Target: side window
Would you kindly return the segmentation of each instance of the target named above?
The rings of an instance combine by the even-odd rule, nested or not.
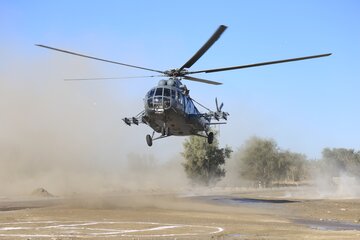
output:
[[[154,95],[155,89],[152,89],[148,92],[147,97],[152,97]]]
[[[180,91],[177,92],[178,98],[178,102],[181,104],[183,104],[183,97],[181,93],[180,92]]]
[[[153,98],[149,98],[147,101],[148,105],[149,108],[153,108],[154,107],[153,102]]]
[[[171,92],[171,96],[174,100],[176,96],[175,90],[172,89]]]

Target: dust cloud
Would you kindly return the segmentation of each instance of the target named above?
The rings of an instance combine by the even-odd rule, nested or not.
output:
[[[0,196],[16,194],[30,194],[34,189],[43,188],[57,196],[65,196],[77,194],[98,194],[116,192],[135,192],[178,191],[184,188],[191,195],[209,191],[207,189],[193,190],[186,189],[188,182],[182,167],[180,154],[164,161],[148,151],[138,146],[139,138],[143,139],[143,133],[136,135],[136,131],[124,125],[121,120],[125,114],[142,107],[142,102],[130,97],[123,88],[116,89],[117,93],[112,88],[114,86],[101,81],[88,83],[78,82],[63,82],[65,78],[83,76],[105,76],[98,67],[97,62],[82,61],[75,57],[66,57],[60,54],[22,54],[2,47],[1,51],[4,62],[0,67]],[[320,198],[351,198],[360,197],[360,183],[359,179],[345,173],[334,179],[323,172],[314,172],[311,182],[311,190],[299,191],[303,197]],[[234,190],[241,188],[248,187],[252,184],[239,177],[239,164],[232,157],[225,165],[227,173],[225,178],[216,187]]]
[[[179,188],[186,185],[186,179],[182,170],[180,157],[176,156],[165,161],[161,161],[151,154],[134,146],[139,140],[137,135],[131,134],[131,129],[124,125],[121,119],[124,113],[130,113],[131,107],[137,108],[142,107],[142,103],[131,104],[133,99],[122,99],[129,96],[118,97],[123,93],[125,89],[118,89],[116,96],[112,85],[101,82],[82,83],[64,82],[65,77],[97,76],[106,75],[96,68],[97,64],[90,61],[82,61],[75,57],[67,57],[60,54],[23,54],[1,47],[2,58],[7,60],[0,68],[0,195],[23,194],[29,194],[35,189],[41,187],[58,196],[80,193],[100,193],[108,191],[135,191],[145,189],[170,189]]]
[[[287,198],[306,199],[327,199],[331,200],[344,199],[360,199],[360,179],[357,177],[347,173],[343,173],[336,177],[331,176],[326,174],[322,174],[316,173],[308,181],[305,185],[301,185],[295,188],[289,189],[285,189],[285,194],[282,196]]]
[[[259,185],[240,176],[241,164],[239,160],[240,157],[243,152],[240,147],[225,164],[226,174],[225,178],[216,185],[225,189],[229,189],[237,191],[258,191],[256,190],[263,191],[267,190],[275,193],[279,190],[284,191],[284,194],[279,197],[306,199],[360,199],[360,181],[358,165],[354,165],[345,169],[343,165],[338,164],[334,161],[327,162],[323,159],[315,160],[308,160],[308,164],[306,172],[306,177],[302,180],[297,182],[289,181],[284,181],[284,186],[280,188],[271,188],[267,189],[263,188]]]
[[[359,177],[353,175],[347,172],[341,172],[335,177],[330,173],[332,172],[325,169],[322,171],[316,171],[312,174],[313,180],[313,189],[309,193],[313,198],[330,199],[351,199],[360,198],[360,181]]]

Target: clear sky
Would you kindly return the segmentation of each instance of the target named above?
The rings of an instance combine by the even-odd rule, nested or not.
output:
[[[69,61],[77,57],[49,51],[33,46],[38,43],[80,52],[116,61],[162,70],[179,67],[192,56],[222,23],[229,28],[213,46],[190,70],[196,70],[245,64],[325,53],[333,53],[331,57],[219,73],[196,75],[208,79],[223,82],[223,86],[214,86],[191,82],[186,82],[192,97],[210,107],[214,107],[214,97],[218,98],[225,103],[224,110],[230,113],[229,124],[220,128],[220,143],[237,149],[251,136],[256,136],[275,139],[280,148],[303,153],[312,158],[320,157],[323,147],[342,147],[360,150],[360,93],[360,1],[304,0],[296,1],[166,1],[18,1],[2,0],[0,4],[0,39],[2,54],[0,52],[0,74],[2,85],[11,80],[3,73],[10,70],[25,73],[30,65],[38,70],[56,68],[53,61],[46,61],[41,65],[32,65],[32,58],[60,58]],[[142,99],[148,89],[157,84],[157,78],[110,81],[102,84],[91,82],[72,85],[77,89],[81,88],[88,89],[99,85],[106,94],[98,97],[109,98],[113,101],[127,101],[131,106],[119,102],[122,107],[114,110],[121,117],[134,115],[142,110]],[[131,143],[127,143],[128,149],[141,148],[153,154],[174,154],[181,151],[183,138],[175,138],[158,141],[152,149],[147,149],[144,136],[152,130],[145,127],[129,129],[120,121],[111,126],[121,133],[132,134]],[[62,75],[56,79],[84,77],[108,77],[146,75],[146,72],[85,59],[76,60],[77,67],[92,65],[93,70],[90,76],[85,71],[80,75],[75,75],[71,69],[62,68]],[[2,103],[10,102],[4,96],[0,96]]]

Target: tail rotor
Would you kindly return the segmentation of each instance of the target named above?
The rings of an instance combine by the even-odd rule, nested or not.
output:
[[[217,98],[215,98],[216,108],[216,112],[214,113],[214,117],[218,122],[220,118],[221,118],[225,120],[227,120],[227,116],[229,115],[227,112],[223,112],[222,109],[224,105],[224,103],[221,103],[220,106],[219,106]]]

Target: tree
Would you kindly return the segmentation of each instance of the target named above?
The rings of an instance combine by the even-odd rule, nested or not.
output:
[[[332,175],[333,176],[339,176],[339,174],[343,172],[350,173],[356,176],[360,176],[360,152],[355,152],[355,150],[353,149],[337,148],[329,149],[331,148],[324,148],[322,152],[323,159],[324,165],[327,169]]]
[[[307,160],[305,155],[288,151],[279,152],[280,160],[285,163],[284,166],[287,166],[282,170],[285,171],[281,174],[282,180],[286,180],[294,182],[304,180],[309,177],[309,172],[308,160]]]
[[[261,139],[257,137],[254,137],[248,140],[236,156],[239,163],[240,172],[240,176],[257,184],[260,184],[265,187],[270,186],[273,182],[290,181],[294,182],[304,180],[308,175],[308,162],[305,155],[288,151],[281,151],[274,140],[268,139]]]
[[[279,162],[278,152],[277,145],[274,140],[266,140],[255,137],[253,137],[245,143],[244,147],[239,155],[240,167],[240,175],[246,179],[259,183],[266,187],[274,180],[276,179],[276,174],[278,174],[283,164]]]
[[[186,139],[183,145],[184,147],[184,151],[181,155],[185,158],[185,162],[182,164],[186,173],[188,178],[194,183],[208,186],[215,183],[225,176],[225,169],[223,168],[226,159],[230,158],[232,150],[228,147],[223,148],[219,148],[219,143],[215,136],[213,144],[208,144],[205,138],[195,136],[191,136],[190,138]]]

